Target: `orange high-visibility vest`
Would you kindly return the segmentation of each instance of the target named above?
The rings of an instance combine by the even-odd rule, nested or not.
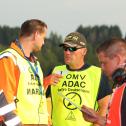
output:
[[[107,122],[106,126],[121,126],[122,125],[121,122],[121,105],[123,96],[124,90],[126,86],[126,83],[122,85],[122,86],[115,90],[114,95],[113,93],[112,100],[110,105],[109,114],[108,112]]]

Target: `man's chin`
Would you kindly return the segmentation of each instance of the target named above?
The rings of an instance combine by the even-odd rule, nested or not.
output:
[[[36,48],[34,51],[34,52],[38,52],[41,51],[41,48]]]
[[[70,61],[69,60],[65,60],[65,64],[69,65],[70,63]]]

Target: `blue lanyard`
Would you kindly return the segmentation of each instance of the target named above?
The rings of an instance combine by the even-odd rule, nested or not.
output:
[[[42,87],[40,79],[38,72],[37,62],[35,62],[35,68],[34,68],[29,60],[25,55],[23,48],[17,38],[16,41],[19,47],[23,53],[25,58],[33,72],[38,81],[38,85],[40,90],[40,94],[42,95]]]

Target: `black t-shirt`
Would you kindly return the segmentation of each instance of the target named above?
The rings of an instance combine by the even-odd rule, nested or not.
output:
[[[108,95],[112,94],[112,89],[109,83],[109,81],[105,74],[103,73],[102,72],[101,77],[99,88],[97,99],[98,100],[99,100]]]
[[[101,77],[99,88],[97,97],[97,101],[105,97],[106,96],[111,94],[112,92],[111,86],[110,86],[108,78],[106,77],[104,73],[103,74],[102,72]],[[85,65],[80,68],[81,69],[74,70],[70,69],[68,65],[67,68],[67,69],[71,71],[78,71],[87,69],[92,66],[88,64],[85,64]],[[46,96],[49,97],[51,92],[50,93],[51,89],[50,91],[50,86],[49,86],[46,92]]]

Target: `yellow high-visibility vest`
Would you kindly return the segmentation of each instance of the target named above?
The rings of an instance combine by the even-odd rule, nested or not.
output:
[[[60,92],[65,96],[68,98],[77,105],[81,107],[83,105],[85,105],[91,108],[95,109],[96,105],[98,91],[101,77],[101,69],[97,67],[93,66],[91,66],[88,68],[84,70],[74,71],[69,71],[66,67],[66,65],[62,65],[64,66],[58,66],[54,68],[53,73],[55,73],[63,75],[63,79],[62,77],[60,81],[56,86],[51,86],[51,90],[52,106],[52,120],[53,126],[89,126],[94,125],[90,123],[85,121],[83,118],[81,111],[78,109],[67,100],[59,95],[58,96],[58,92]]]
[[[34,68],[35,70],[37,67],[38,74],[40,78],[41,84],[41,86],[38,85],[38,80],[35,75],[29,64],[27,60],[17,53],[15,50],[11,49],[8,49],[4,51],[3,55],[11,57],[14,62],[19,68],[20,72],[20,76],[19,81],[17,92],[17,96],[16,96],[18,100],[17,105],[17,113],[21,120],[23,124],[48,124],[48,114],[47,110],[46,99],[43,84],[43,74],[41,69],[40,66],[39,62],[36,63],[36,67],[35,64],[30,62],[31,64]],[[40,94],[40,90],[42,89],[42,94]]]

